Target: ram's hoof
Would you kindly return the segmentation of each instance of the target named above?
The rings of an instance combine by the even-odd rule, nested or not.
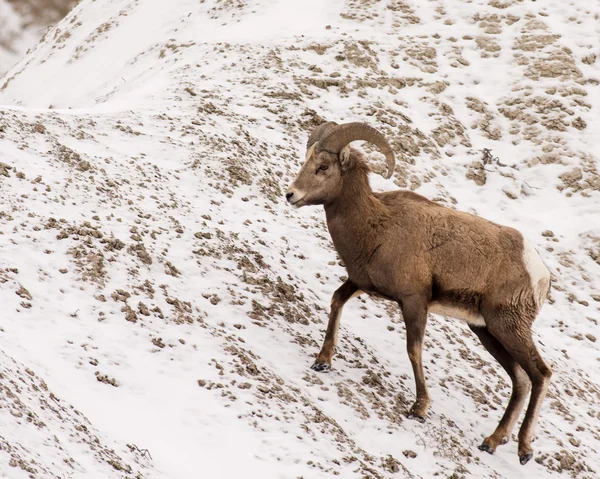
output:
[[[526,453],[528,454],[520,455],[519,458],[520,464],[523,465],[527,464],[533,457],[533,453]]]
[[[331,365],[327,363],[323,363],[315,362],[311,367],[312,370],[319,372],[326,372],[330,371],[331,367]]]
[[[410,419],[415,420],[421,423],[425,423],[426,419],[424,416],[421,416],[416,414],[412,412],[409,412],[407,416],[409,420]]]
[[[482,443],[482,444],[478,446],[478,449],[482,451],[486,452],[490,454],[494,454],[495,450],[489,445],[485,443]]]

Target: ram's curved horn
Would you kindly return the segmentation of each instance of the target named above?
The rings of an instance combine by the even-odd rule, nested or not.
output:
[[[317,143],[320,139],[331,131],[337,126],[337,122],[326,122],[316,127],[311,133],[307,142],[307,150],[313,145]]]
[[[335,153],[339,153],[343,148],[353,141],[360,140],[368,141],[378,147],[379,149],[386,157],[388,170],[386,178],[391,178],[395,164],[395,157],[392,149],[382,133],[365,123],[355,122],[337,125],[326,131],[321,137],[316,145],[316,151],[319,152],[325,150]]]

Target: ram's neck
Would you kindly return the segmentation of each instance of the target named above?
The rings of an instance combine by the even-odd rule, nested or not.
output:
[[[364,165],[359,165],[351,170],[344,179],[344,185],[340,196],[334,201],[325,206],[328,228],[336,249],[352,277],[352,270],[359,270],[366,265],[373,252],[379,245],[389,216],[386,208],[373,194],[368,181],[368,168]]]

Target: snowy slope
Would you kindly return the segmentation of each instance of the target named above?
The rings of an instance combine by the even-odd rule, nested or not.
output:
[[[73,0],[0,0],[0,75],[2,75],[20,59],[24,56],[27,50],[35,45],[43,36],[47,29],[62,19],[77,2]]]
[[[0,163],[11,166],[0,179],[0,300],[5,310],[0,320],[0,384],[8,391],[0,412],[0,477],[145,477],[149,478],[340,477],[596,477],[600,472],[600,291],[600,179],[597,162],[600,97],[600,7],[586,2],[451,1],[328,1],[114,0],[101,2],[84,0],[0,81]],[[308,132],[323,120],[367,121],[387,134],[400,160],[392,180],[372,176],[374,189],[411,188],[435,200],[520,229],[536,245],[553,274],[552,298],[536,322],[536,339],[555,372],[538,427],[535,462],[520,467],[514,440],[489,457],[475,447],[495,428],[510,393],[508,379],[460,321],[431,316],[424,359],[433,402],[428,423],[415,423],[404,416],[414,397],[414,378],[405,352],[402,317],[394,305],[368,299],[352,300],[344,310],[340,346],[330,375],[308,370],[322,340],[330,298],[346,271],[337,263],[320,208],[293,210],[281,198],[299,166]],[[384,171],[382,157],[366,145],[375,172]],[[49,398],[63,405],[59,414],[48,410]],[[482,148],[492,149],[492,160],[482,163]]]

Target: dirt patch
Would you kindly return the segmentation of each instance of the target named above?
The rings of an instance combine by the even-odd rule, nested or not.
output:
[[[560,35],[556,34],[524,34],[516,40],[515,44],[513,48],[516,49],[528,52],[535,52],[541,50],[546,47],[555,43],[560,39]]]
[[[368,68],[374,71],[378,71],[378,59],[377,54],[370,46],[370,42],[364,41],[360,41],[358,42],[346,42],[344,45],[343,60],[346,60],[352,64],[359,67]],[[341,57],[336,59],[341,60]]]
[[[559,177],[562,183],[557,188],[562,191],[565,190],[572,193],[579,192],[587,195],[592,191],[600,191],[600,174],[598,170],[598,165],[595,159],[590,156],[586,156],[580,159],[580,165],[560,175]]]
[[[480,56],[483,58],[494,57],[498,57],[501,50],[501,48],[498,42],[495,37],[489,36],[480,36],[474,39],[477,46],[480,51]]]
[[[582,81],[583,77],[582,73],[577,67],[574,59],[571,53],[566,47],[562,49],[555,49],[541,58],[537,57],[532,60],[525,73],[526,76],[534,80],[539,80],[542,78],[556,78],[565,81],[569,80],[578,81]]]
[[[502,135],[500,127],[495,120],[494,116],[490,111],[487,103],[480,100],[474,97],[467,97],[466,99],[468,108],[480,114],[481,118],[471,126],[472,129],[479,128],[484,132],[484,136],[492,140],[498,140],[502,138]]]

